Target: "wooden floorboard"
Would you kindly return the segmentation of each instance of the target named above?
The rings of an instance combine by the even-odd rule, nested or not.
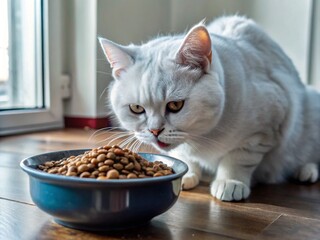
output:
[[[26,239],[37,239],[38,233],[41,229],[52,221],[50,217],[35,206],[27,204],[20,203],[3,199],[0,199],[0,239],[7,240],[15,239],[19,240]]]
[[[299,217],[287,215],[282,215],[274,222],[263,231],[258,237],[260,239],[275,239],[292,240],[313,239],[320,239],[319,228],[320,230],[320,221],[308,218]]]
[[[320,183],[308,185],[302,185],[293,183],[274,185],[261,185],[253,188],[251,196],[246,201],[231,203],[218,201],[209,194],[209,183],[205,181],[198,187],[192,190],[182,192],[176,204],[167,212],[153,219],[149,225],[130,230],[100,233],[81,231],[67,228],[55,223],[52,218],[34,205],[29,194],[28,176],[21,170],[19,165],[21,160],[29,156],[46,152],[69,149],[90,148],[106,144],[105,140],[111,133],[94,134],[94,131],[74,129],[61,130],[35,133],[0,138],[0,239],[114,239],[226,239],[320,239]]]
[[[240,239],[247,239],[260,233],[272,222],[278,218],[279,214],[271,212],[266,212],[259,209],[250,209],[250,211],[245,211],[241,208],[223,208],[219,201],[212,201],[212,199],[207,199],[201,200],[197,197],[197,198],[186,196],[188,194],[183,194],[173,208],[168,213],[161,216],[161,217],[166,223],[177,226],[190,226],[194,229]]]
[[[0,198],[5,199],[9,199],[13,201],[22,202],[31,204],[33,203],[30,196],[29,191],[29,180],[27,175],[19,169],[11,168],[4,168],[0,167],[0,171],[2,172],[0,175],[0,183],[1,181],[0,190]]]

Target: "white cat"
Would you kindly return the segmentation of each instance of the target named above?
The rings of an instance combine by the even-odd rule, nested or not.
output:
[[[135,133],[135,137],[142,142],[151,144],[159,150],[184,161],[188,164],[189,170],[183,179],[183,189],[191,189],[198,185],[203,167],[216,175],[211,185],[211,194],[217,198],[226,201],[240,200],[249,197],[251,184],[256,182],[269,183],[278,183],[292,177],[303,182],[315,182],[318,178],[320,155],[320,94],[302,83],[295,68],[290,60],[276,43],[272,40],[251,20],[237,16],[219,18],[206,27],[203,23],[196,25],[185,35],[167,36],[154,39],[140,46],[122,46],[105,39],[99,39],[106,56],[112,67],[115,80],[110,87],[110,101],[112,109],[122,127]]]

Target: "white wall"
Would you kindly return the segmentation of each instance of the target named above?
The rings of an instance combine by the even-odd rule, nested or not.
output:
[[[265,1],[247,0],[251,3],[248,6],[248,15],[254,19],[263,27],[266,32],[270,34],[285,51],[292,60],[299,72],[302,80],[307,83],[309,74],[309,57],[310,59],[309,51],[311,34],[310,34],[312,6],[312,0],[303,0],[305,1],[297,0],[271,0]]]
[[[65,42],[64,53],[65,53],[64,68],[64,72],[71,76],[71,99],[66,101],[65,102],[65,115],[69,116],[86,117],[96,117],[98,114],[96,103],[97,96],[96,65],[96,42],[97,2],[94,0],[77,0],[75,1],[65,1],[66,9],[64,12],[65,16],[65,34],[64,38]]]
[[[146,41],[160,33],[167,33],[170,29],[170,0],[153,1],[145,0],[136,0],[132,1],[128,0],[98,0],[97,19],[97,32],[99,36],[105,37],[124,45],[132,43],[139,44],[143,41]],[[109,82],[112,80],[111,75],[111,70],[99,46],[97,47],[97,90],[98,92],[97,105],[99,116],[105,116],[107,108],[106,104],[107,92],[105,90]]]
[[[250,17],[256,20],[284,49],[297,67],[304,81],[308,80],[308,74],[311,16],[312,0],[270,0],[266,1],[258,0],[141,0],[70,0],[65,2],[66,6],[64,13],[66,21],[66,31],[65,39],[66,43],[64,64],[65,72],[72,74],[72,98],[66,102],[65,114],[71,116],[88,116],[98,117],[106,115],[106,87],[111,80],[111,71],[97,43],[96,34],[105,37],[122,44],[134,43],[138,44],[159,34],[183,32],[206,17],[207,21],[222,15],[236,13]]]
[[[171,30],[175,32],[181,32],[183,31],[204,19],[208,22],[212,21],[213,19],[223,15],[227,15],[239,13],[240,14],[244,14],[247,7],[247,1],[243,0],[196,0],[198,1],[190,0],[171,0]]]

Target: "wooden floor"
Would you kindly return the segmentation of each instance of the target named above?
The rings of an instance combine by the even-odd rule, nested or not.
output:
[[[19,162],[24,158],[34,154],[57,150],[94,147],[93,143],[88,140],[93,131],[66,129],[67,130],[52,131],[0,138],[0,240],[20,239],[24,240],[33,239],[147,239],[163,239],[167,240],[174,239],[260,239],[320,239],[320,183],[309,185],[297,185],[293,184],[258,186],[254,188],[249,199],[243,202],[233,203],[220,202],[209,195],[208,183],[203,183],[194,190],[182,192],[176,204],[167,212],[153,219],[149,225],[129,231],[99,233],[79,231],[63,227],[55,223],[50,216],[43,212],[34,205],[29,195],[28,179],[26,174],[19,168]],[[95,140],[96,144],[101,144]]]

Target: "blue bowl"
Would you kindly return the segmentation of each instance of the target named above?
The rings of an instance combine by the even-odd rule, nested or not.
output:
[[[58,160],[74,155],[82,154],[89,149],[76,150],[52,152],[38,155],[27,158],[21,161],[20,166],[29,176],[30,192],[33,202],[41,209],[45,212],[53,216],[56,222],[68,227],[85,230],[99,230],[104,231],[134,227],[148,223],[151,219],[171,208],[178,198],[181,190],[181,180],[183,175],[187,172],[188,168],[184,162],[164,155],[144,153],[138,153],[144,158],[151,162],[156,161],[161,161],[165,163],[173,169],[175,173],[170,175],[152,178],[134,179],[99,180],[51,174],[36,169],[37,165],[52,160]]]

